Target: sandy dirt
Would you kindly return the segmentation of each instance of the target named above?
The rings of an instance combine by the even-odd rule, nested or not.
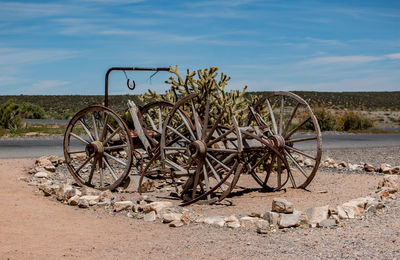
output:
[[[1,159],[0,164],[0,259],[70,259],[83,258],[92,259],[96,258],[109,259],[168,259],[174,258],[219,259],[237,259],[250,258],[259,259],[268,257],[279,258],[293,257],[297,259],[306,258],[393,258],[400,255],[400,224],[397,218],[400,214],[400,208],[398,203],[382,211],[381,215],[368,216],[360,220],[352,220],[342,226],[332,229],[296,229],[263,235],[246,229],[233,230],[226,228],[218,228],[200,224],[195,224],[178,228],[172,228],[160,223],[148,223],[141,220],[131,219],[121,215],[112,216],[102,212],[72,207],[42,196],[35,187],[29,186],[18,178],[26,175],[26,169],[33,165],[34,159]],[[354,174],[347,176],[343,174],[320,173],[310,186],[310,192],[293,190],[272,194],[253,192],[240,197],[228,198],[237,206],[229,207],[223,204],[212,206],[193,206],[193,209],[216,215],[236,214],[240,211],[245,214],[253,211],[262,212],[270,209],[272,197],[283,197],[293,202],[296,208],[304,211],[307,207],[339,203],[372,192],[381,176]]]

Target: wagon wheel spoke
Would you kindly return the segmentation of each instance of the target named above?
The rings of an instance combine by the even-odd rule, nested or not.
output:
[[[69,134],[78,140],[85,144],[89,144],[90,143],[74,133],[71,133]]]
[[[207,158],[205,158],[205,160],[207,164],[211,170],[214,176],[219,183],[221,181],[220,177],[216,171],[215,169]]]
[[[194,120],[195,126],[197,137],[197,139],[201,139],[202,137],[202,129],[199,115],[198,114],[194,104],[193,99],[191,101],[191,106]]]
[[[96,121],[94,113],[91,114],[92,118],[92,121],[95,135],[95,139],[98,140],[99,140],[99,136],[97,126],[97,121]]]
[[[161,133],[162,130],[158,129],[155,124],[152,118],[149,113],[145,113],[145,114],[147,117],[150,123],[153,130],[159,133]]]
[[[103,157],[103,159],[102,157],[103,162],[106,166],[110,172],[110,173],[114,179],[115,180],[119,179],[118,178],[114,171],[110,165],[107,159]]]
[[[284,130],[282,134],[284,136],[286,136],[286,134],[294,117],[297,111],[300,106],[300,103],[297,103],[291,114],[289,119],[288,120]]]
[[[198,165],[197,163],[196,171],[194,176],[194,180],[192,188],[193,188],[192,191],[192,198],[193,200],[196,196],[197,187],[200,177],[200,176],[202,169],[202,163],[201,161]]]
[[[118,127],[117,129],[113,131],[111,135],[109,135],[103,143],[106,144],[118,133],[122,130],[121,127]]]
[[[210,186],[208,176],[207,169],[205,168],[207,168],[205,164],[203,162],[203,172],[205,184],[206,188],[204,192],[209,192],[210,190]],[[208,200],[212,199],[211,198],[210,194],[208,194],[207,197]]]
[[[300,150],[290,146],[285,145],[286,150],[291,150],[295,152],[311,159],[315,161],[317,160],[317,158]]]
[[[183,139],[181,140],[183,140],[188,143],[192,143],[190,142],[192,141],[187,138],[182,134],[178,131],[172,127],[168,125],[167,124],[167,129],[169,129],[177,135]]]
[[[278,133],[281,134],[282,134],[283,130],[283,121],[284,107],[284,103],[285,97],[283,96],[281,96],[280,114],[279,125],[279,129]]]
[[[212,137],[215,131],[222,120],[223,116],[224,116],[224,112],[222,110],[219,116],[216,121],[215,121],[213,126],[205,139],[206,144]]]
[[[207,153],[207,156],[216,162],[225,169],[228,170],[232,169],[226,165],[213,156],[211,154]]]
[[[267,167],[266,172],[266,176],[264,180],[263,187],[266,187],[271,173],[272,172],[272,168],[276,158],[276,155],[274,154],[273,153],[271,157],[271,161],[270,163]]]
[[[209,114],[210,100],[211,99],[207,98],[206,105],[205,114],[204,118],[203,125],[202,137],[206,137],[206,132],[208,127],[209,119]]]
[[[290,159],[303,175],[307,178],[310,176],[306,173],[306,172],[300,165],[298,161],[288,152],[285,149],[285,155],[289,157]]]
[[[104,156],[108,157],[108,158],[112,159],[117,162],[124,166],[127,166],[127,163],[122,161],[122,160],[119,159],[106,152],[104,152]]]
[[[289,142],[291,143],[304,142],[306,141],[317,140],[318,137],[317,136],[314,136],[310,137],[301,138],[289,139],[285,140]]]
[[[306,119],[298,125],[288,133],[285,137],[285,139],[289,138],[290,137],[297,131],[302,128],[305,124],[311,120],[311,117],[309,117]]]
[[[89,138],[92,142],[95,141],[93,136],[91,132],[89,131],[88,127],[84,121],[83,122],[81,118],[79,121],[81,125],[89,137]]]
[[[96,166],[97,162],[97,158],[94,158],[94,160],[92,164],[88,179],[87,184],[90,185],[91,185],[92,180],[93,176]]]
[[[189,122],[188,123],[187,119],[179,109],[178,112],[178,113],[183,121],[185,125],[188,130],[188,131],[193,139],[194,140],[196,140],[196,137]]]
[[[109,115],[110,114],[106,113],[103,125],[103,128],[100,140],[101,141],[103,142],[107,134],[108,123]]]
[[[269,100],[267,98],[266,101],[269,111],[270,115],[273,128],[274,132],[274,134],[278,133],[277,125],[276,122],[272,107]]]

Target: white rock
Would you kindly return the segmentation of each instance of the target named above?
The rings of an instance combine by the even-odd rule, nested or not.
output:
[[[339,205],[338,207],[337,205],[337,210],[339,218],[342,219],[353,219],[355,217],[354,210],[351,208],[343,208],[343,207]]]
[[[292,213],[294,209],[294,208],[292,203],[284,199],[280,198],[274,198],[272,202],[272,211],[274,211],[280,213]]]
[[[226,225],[228,227],[234,229],[241,227],[241,226],[239,221],[235,221],[237,222],[227,222]]]
[[[279,217],[279,225],[278,223],[279,228],[283,228],[296,227],[300,225],[301,219],[301,214],[303,214],[299,211],[295,210],[293,213],[289,214],[281,213]]]
[[[164,207],[165,208],[171,207],[173,206],[172,202],[164,201],[155,201],[157,202],[152,202],[146,205],[143,209],[144,212],[147,213],[151,211],[155,211],[158,215]]]
[[[385,176],[384,176],[383,180],[380,181],[378,185],[378,189],[379,188],[385,187],[393,189],[397,191],[400,190],[400,176],[396,175],[387,175]]]
[[[99,196],[87,195],[80,197],[80,201],[79,199],[78,205],[79,205],[81,201],[87,201],[90,206],[92,206],[98,203],[99,201]]]
[[[269,232],[270,232],[270,226],[268,221],[261,219],[259,219],[256,223],[257,233],[261,234],[265,234]]]
[[[169,223],[175,221],[181,221],[182,214],[178,213],[164,213],[160,215],[162,216],[161,217],[164,223]]]
[[[348,168],[349,166],[349,165],[346,161],[342,161],[337,165],[345,168]]]
[[[278,225],[279,221],[280,214],[276,212],[269,211],[265,213],[262,216],[263,219],[268,221],[270,225],[274,225],[274,226]]]
[[[314,165],[313,161],[311,159],[307,158],[304,160],[304,166],[309,167],[313,167]]]
[[[40,158],[36,160],[35,165],[39,167],[49,166],[53,166],[52,162],[48,159],[48,156],[44,156],[40,157]]]
[[[236,216],[232,215],[230,216],[225,218],[225,222],[227,223],[232,222],[239,222],[239,220]]]
[[[44,168],[45,170],[53,173],[56,172],[56,168],[52,165],[47,165],[49,166],[44,166]]]
[[[314,225],[318,224],[322,221],[329,218],[329,207],[327,204],[326,206],[310,208],[306,211],[308,223],[313,226]]]
[[[89,206],[89,202],[85,199],[83,199],[79,198],[78,205],[80,208],[88,208]]]
[[[78,205],[80,197],[81,196],[76,195],[72,197],[68,200],[68,204],[72,206],[74,206]]]
[[[156,219],[156,213],[155,211],[151,211],[149,212],[144,215],[144,221],[149,222],[154,222]]]
[[[204,221],[204,223],[211,225],[220,226],[218,227],[223,227],[225,223],[225,217],[223,216],[212,216],[208,217],[205,217],[203,221]]]
[[[132,201],[117,201],[119,202],[115,202],[113,206],[113,210],[116,212],[119,212],[123,210],[128,210],[132,209],[132,208],[134,204]]]
[[[39,178],[48,178],[48,173],[40,171],[41,172],[38,172],[34,174],[34,177]]]
[[[239,219],[240,223],[241,226],[244,227],[248,228],[255,227],[256,223],[259,219],[259,218],[244,216],[246,217],[243,217]]]

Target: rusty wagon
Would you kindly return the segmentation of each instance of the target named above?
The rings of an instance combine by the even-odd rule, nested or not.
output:
[[[90,106],[79,111],[69,122],[64,137],[64,152],[66,164],[71,174],[79,185],[84,185],[102,190],[108,189],[113,190],[127,182],[130,174],[141,174],[138,185],[140,193],[144,177],[159,176],[169,179],[170,185],[174,186],[184,206],[199,201],[210,203],[222,200],[236,188],[240,175],[246,173],[252,176],[261,189],[269,191],[279,190],[288,185],[297,188],[305,188],[313,179],[318,169],[321,158],[322,148],[321,132],[316,118],[307,102],[298,96],[290,92],[277,91],[266,94],[255,104],[249,104],[246,121],[240,126],[235,117],[231,118],[232,125],[220,125],[223,112],[216,118],[211,118],[209,114],[210,106],[208,101],[201,117],[196,104],[197,93],[184,96],[175,104],[165,101],[153,102],[139,107],[133,101],[128,101],[128,108],[134,125],[133,129],[128,127],[124,119],[114,111],[108,107],[108,78],[111,71],[169,71],[169,68],[138,68],[114,67],[107,71],[105,79],[105,96],[104,105]]]

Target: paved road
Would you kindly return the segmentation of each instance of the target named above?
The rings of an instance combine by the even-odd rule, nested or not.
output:
[[[59,156],[63,156],[62,145],[63,140],[62,137],[53,137],[51,138],[9,139],[0,139],[0,158],[16,158],[39,157],[43,155],[54,154]],[[379,147],[396,146],[400,146],[400,134],[323,134],[323,149],[355,148]]]

